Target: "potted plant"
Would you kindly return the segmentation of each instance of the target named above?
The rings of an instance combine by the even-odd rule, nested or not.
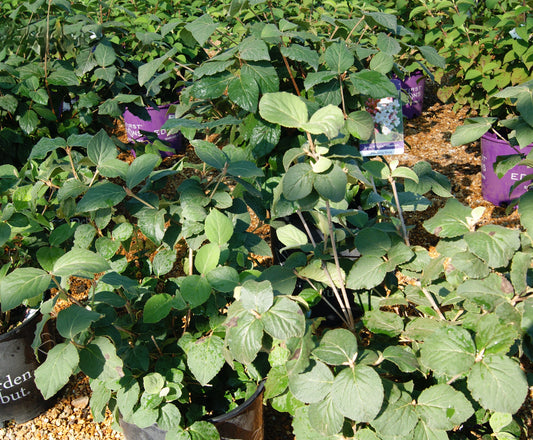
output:
[[[196,141],[196,153],[205,162],[198,165],[177,163],[174,168],[158,170],[159,155],[145,154],[138,156],[130,165],[117,159],[117,148],[103,131],[95,136],[43,139],[35,147],[30,158],[33,184],[23,185],[25,194],[40,188],[48,189],[44,219],[60,215],[61,223],[49,221],[48,247],[41,247],[37,260],[38,267],[17,267],[0,280],[2,307],[12,309],[27,300],[39,305],[45,320],[54,318],[57,331],[65,340],[53,348],[35,374],[37,385],[45,398],[52,396],[79,370],[89,377],[92,390],[91,407],[97,421],[108,407],[123,421],[143,429],[155,425],[172,437],[197,432],[214,439],[220,436],[210,419],[227,427],[230,423],[213,417],[234,409],[244,398],[253,396],[266,373],[268,345],[265,341],[264,352],[242,355],[243,343],[225,351],[224,340],[247,339],[248,329],[241,332],[223,325],[235,290],[250,301],[257,301],[255,287],[259,284],[266,330],[279,338],[304,335],[304,318],[297,304],[290,299],[274,296],[272,285],[277,277],[255,264],[252,255],[267,255],[271,252],[265,241],[248,230],[250,217],[246,204],[233,195],[255,190],[253,183],[263,172],[231,147],[221,150],[206,141]],[[76,280],[85,279],[86,292],[80,297],[76,292]],[[179,176],[185,167],[193,169],[188,179]],[[71,222],[74,215],[88,219],[84,224]],[[45,301],[42,296],[49,290],[53,296]],[[49,187],[42,182],[44,176],[50,176]],[[270,291],[270,304],[264,293]]]
[[[302,213],[309,210],[324,239],[318,242],[306,227],[305,232],[287,224],[277,230],[279,240],[288,248],[295,250],[278,270],[301,280],[308,286],[299,296],[304,304],[328,288],[334,292],[335,302],[330,301],[342,320],[342,325],[320,327],[321,318],[309,320],[304,337],[274,342],[265,396],[276,409],[291,413],[296,438],[389,438],[424,438],[463,435],[474,425],[477,431],[519,437],[518,412],[528,394],[528,383],[518,361],[524,355],[531,359],[531,330],[529,323],[532,289],[528,281],[531,269],[531,193],[521,199],[519,208],[526,231],[509,230],[500,226],[477,226],[483,208],[469,209],[452,197],[438,213],[424,223],[425,229],[440,239],[434,253],[410,243],[408,229],[403,221],[404,211],[428,205],[421,195],[430,190],[450,198],[448,184],[425,163],[409,170],[393,161],[363,159],[343,135],[337,138],[345,123],[340,110],[332,105],[311,113],[303,100],[291,94],[266,94],[258,105],[261,116],[271,123],[297,128],[306,134],[300,147],[287,151],[277,187],[273,190],[275,207],[293,210],[307,223]],[[367,194],[358,208],[348,206],[354,185]],[[354,298],[362,317],[353,310],[348,299]],[[377,206],[377,216],[367,215],[370,206]],[[239,311],[239,300],[230,307],[230,321],[233,307]],[[492,251],[493,246],[503,246],[500,252]],[[274,211],[273,219],[283,211]]]
[[[471,118],[466,120],[464,125],[457,128],[451,139],[452,145],[460,145],[471,142],[481,138],[482,170],[482,191],[485,199],[496,205],[506,204],[526,193],[531,182],[531,160],[524,157],[531,157],[530,153],[533,147],[533,107],[529,98],[533,90],[533,81],[529,80],[517,86],[510,86],[493,95],[493,99],[500,101],[504,98],[507,103],[504,107],[508,113],[503,117],[492,116],[483,118]],[[497,126],[493,128],[496,122]]]

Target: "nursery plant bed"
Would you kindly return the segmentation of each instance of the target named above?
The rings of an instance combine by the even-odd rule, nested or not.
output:
[[[499,224],[506,227],[514,228],[518,226],[519,217],[516,211],[507,214],[504,208],[497,207],[484,200],[481,193],[481,159],[479,142],[466,146],[452,147],[449,141],[451,135],[466,116],[467,109],[460,110],[457,114],[452,111],[452,106],[435,103],[423,112],[422,116],[404,122],[406,146],[405,154],[397,157],[402,165],[411,166],[422,160],[429,162],[435,170],[447,176],[452,181],[452,192],[461,202],[473,208],[480,206],[486,207],[482,220],[483,224]],[[107,417],[103,423],[94,423],[87,403],[91,393],[86,381],[78,378],[70,382],[55,406],[39,417],[28,423],[0,428],[0,438],[7,440],[31,439],[78,439],[82,438],[123,440],[124,436],[111,428],[111,417]],[[287,440],[293,438],[289,417],[270,408],[265,408],[265,440]],[[430,248],[436,244],[435,238],[420,228],[415,228],[410,235],[412,243]],[[434,198],[434,206],[426,211],[408,214],[408,223],[412,225],[428,218],[445,203],[442,199]],[[531,393],[520,412],[527,425],[528,433],[526,438],[533,438],[533,416],[531,403],[532,398]],[[184,154],[192,155],[192,149],[188,148]],[[260,233],[268,235],[268,226]],[[470,437],[476,439],[476,432]],[[176,160],[171,157],[165,160]]]

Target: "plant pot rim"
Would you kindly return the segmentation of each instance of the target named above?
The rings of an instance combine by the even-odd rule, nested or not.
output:
[[[265,384],[266,379],[263,379],[257,386],[256,391],[247,399],[241,404],[232,410],[218,416],[212,417],[206,420],[212,423],[217,423],[228,419],[233,417],[242,412],[252,405],[253,403],[264,390]]]
[[[25,328],[32,324],[32,322],[40,316],[39,309],[27,308],[25,316],[20,325],[19,325],[3,334],[0,334],[0,343],[6,340],[11,339],[16,335],[21,332],[25,330]]]
[[[481,140],[483,140],[511,147],[511,145],[509,141],[501,138],[506,136],[501,134],[499,135],[493,131],[495,129],[491,129],[484,134],[482,135]],[[523,150],[527,148],[533,148],[533,143],[530,144],[521,148],[519,145],[512,146],[514,147],[520,149],[518,150]]]

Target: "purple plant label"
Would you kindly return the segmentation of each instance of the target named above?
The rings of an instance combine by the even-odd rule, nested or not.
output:
[[[394,155],[404,153],[404,140],[403,129],[402,106],[399,90],[398,95],[394,97],[390,97],[379,99],[368,99],[366,106],[367,111],[372,115],[374,122],[374,130],[371,138],[360,142],[359,150],[362,156]],[[393,80],[397,88],[399,88],[399,82]]]

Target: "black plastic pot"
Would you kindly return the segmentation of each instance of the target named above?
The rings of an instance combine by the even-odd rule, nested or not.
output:
[[[55,402],[54,398],[45,400],[35,384],[34,379],[34,373],[36,369],[44,359],[46,352],[53,346],[53,338],[49,338],[39,350],[39,360],[35,355],[32,346],[36,327],[41,318],[41,314],[36,310],[29,310],[23,322],[16,328],[0,336],[0,422],[4,423],[11,421],[18,423],[24,423],[34,418],[51,407]]]
[[[262,398],[264,390],[264,382],[261,382],[253,395],[235,409],[219,416],[208,419],[209,422],[213,423],[219,432],[222,440],[262,440],[264,435],[263,426],[263,407]],[[126,422],[120,417],[119,422],[126,440],[165,440],[166,432],[155,425],[145,428],[140,428],[135,425]]]

